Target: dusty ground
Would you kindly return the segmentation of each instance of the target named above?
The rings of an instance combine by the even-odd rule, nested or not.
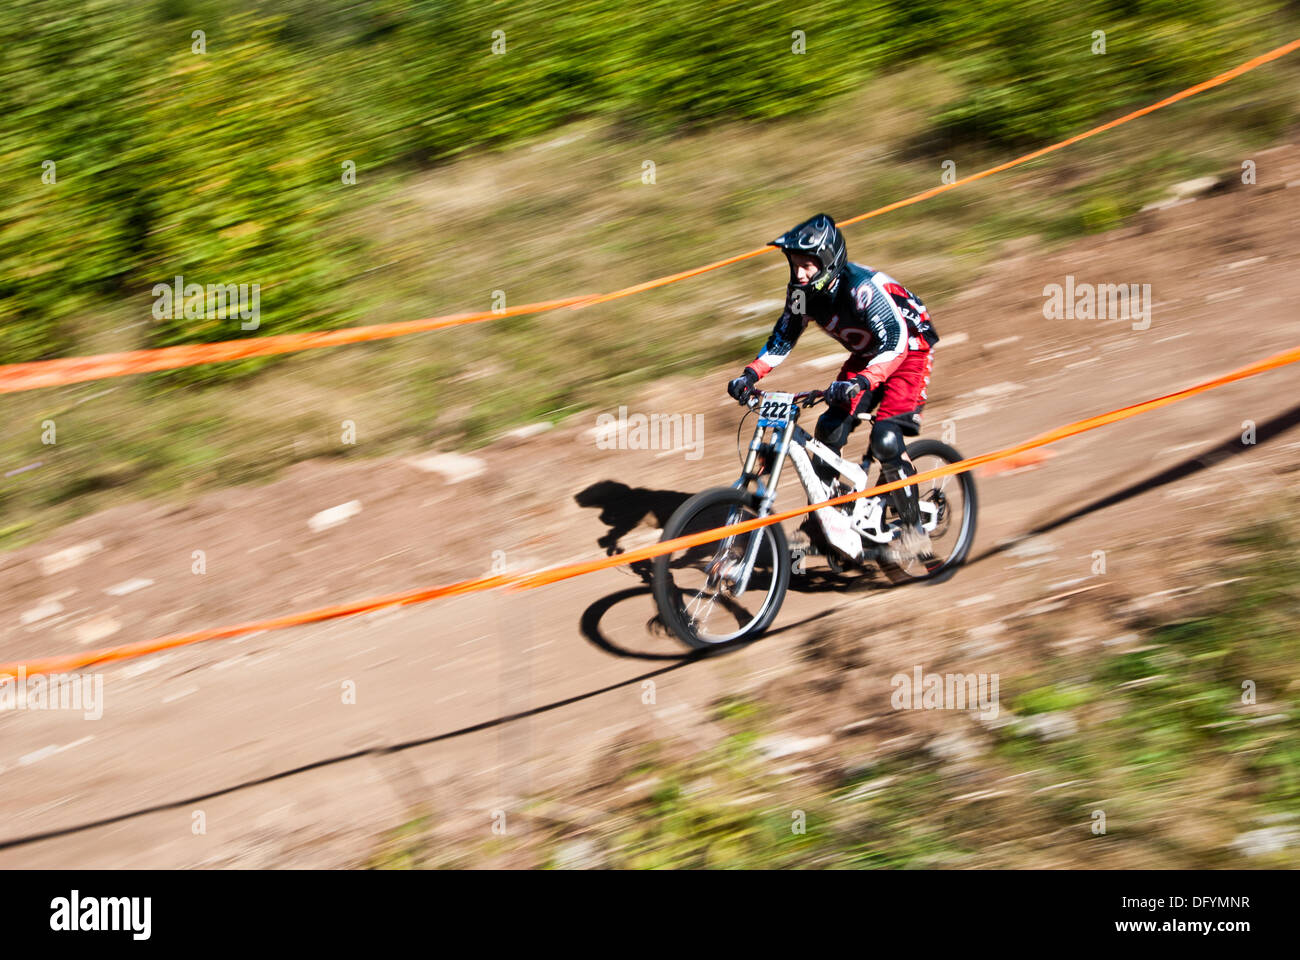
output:
[[[883,679],[914,664],[1006,665],[1016,652],[996,643],[997,625],[1018,614],[1049,618],[1080,644],[1108,640],[1104,610],[1128,604],[1152,609],[1213,582],[1217,558],[1205,547],[1293,485],[1300,451],[1298,371],[1288,367],[1056,445],[1039,467],[980,478],[981,524],[971,564],[947,585],[893,590],[869,581],[848,592],[814,577],[795,585],[768,639],[730,655],[696,662],[654,628],[648,588],[628,569],[611,570],[523,594],[482,594],[179,650],[101,669],[105,710],[96,721],[68,711],[0,711],[0,866],[345,866],[365,860],[382,833],[430,807],[451,831],[490,831],[492,810],[512,810],[513,799],[584,780],[608,743],[632,727],[692,738],[709,701],[795,672],[794,649],[828,612],[858,621]],[[224,490],[181,508],[144,502],[96,514],[0,559],[0,661],[35,657],[253,619],[478,575],[502,562],[516,570],[600,555],[614,539],[627,546],[647,541],[685,495],[735,478],[737,409],[722,394],[729,367],[697,381],[670,377],[627,402],[631,412],[704,414],[703,456],[688,460],[683,451],[597,449],[594,411],[534,436],[505,438],[477,454],[484,472],[454,480],[405,460],[301,465],[273,484]],[[996,272],[935,318],[941,336],[925,433],[955,429],[955,446],[970,456],[1087,415],[1162,394],[1300,343],[1297,223],[1300,149],[1288,146],[1258,157],[1259,182],[1143,214],[1136,223],[1046,256],[1031,243],[1012,245]],[[1128,321],[1044,320],[1044,285],[1075,282],[1151,284],[1154,302],[1150,329],[1135,332]],[[771,385],[795,389],[825,384],[835,344],[812,331]],[[319,533],[308,526],[318,512],[357,500],[361,512]],[[643,704],[644,681],[655,681],[656,705]],[[1255,423],[1256,444],[1241,443],[1245,421]],[[1105,551],[1106,574],[1094,574],[1095,551]]]

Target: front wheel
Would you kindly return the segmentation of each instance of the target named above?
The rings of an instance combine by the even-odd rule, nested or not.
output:
[[[894,584],[918,581],[938,583],[948,580],[966,559],[974,540],[978,506],[974,480],[971,471],[924,481],[917,486],[923,522],[930,536],[933,554],[927,561],[912,557],[902,566],[883,557],[881,567]],[[926,437],[910,444],[906,447],[908,458],[919,473],[960,461],[962,457],[953,447]],[[886,520],[895,523],[899,520],[891,500],[887,501]],[[884,481],[878,473],[872,486]]]
[[[694,649],[713,649],[723,645],[755,639],[771,624],[783,601],[790,577],[790,554],[781,524],[772,524],[755,530],[690,547],[655,558],[653,566],[653,590],[660,617],[679,639]],[[676,510],[665,527],[661,540],[669,540],[757,518],[758,495],[738,488],[714,488],[693,496]],[[745,561],[752,551],[755,560],[745,582]]]

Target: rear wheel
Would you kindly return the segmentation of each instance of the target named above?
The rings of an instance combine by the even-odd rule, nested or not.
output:
[[[973,475],[968,471],[960,474],[943,476],[917,484],[923,522],[930,536],[933,556],[929,558],[910,558],[900,565],[886,556],[879,564],[891,581],[897,584],[918,581],[936,583],[946,581],[966,559],[973,543],[977,516],[977,497]],[[954,448],[937,440],[926,438],[908,444],[908,458],[919,473],[960,461],[962,457]],[[885,519],[891,523],[899,523],[899,518],[890,497],[886,502]],[[870,485],[884,483],[878,463]]]
[[[755,530],[679,550],[654,559],[653,591],[662,621],[685,643],[695,649],[709,649],[755,639],[771,624],[783,601],[790,577],[790,554],[781,524],[772,524]],[[714,488],[691,497],[673,513],[660,540],[674,539],[756,518],[759,499],[754,493],[734,488]],[[743,592],[739,592],[746,555],[756,550],[753,566]]]

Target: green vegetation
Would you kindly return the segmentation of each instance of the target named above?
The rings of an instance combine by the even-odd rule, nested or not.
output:
[[[333,219],[346,209],[341,164],[349,159],[366,172],[430,163],[539,135],[578,118],[608,119],[630,138],[681,133],[728,121],[762,120],[836,108],[842,95],[917,60],[937,63],[959,86],[933,119],[946,136],[1034,144],[1078,129],[1100,115],[1204,78],[1277,40],[1284,4],[1224,5],[1213,0],[1147,0],[1141,3],[975,0],[955,9],[939,0],[867,2],[729,0],[700,7],[662,0],[630,4],[601,0],[495,5],[460,0],[354,3],[337,0],[289,0],[268,4],[192,0],[18,0],[0,13],[0,159],[11,196],[0,230],[0,363],[54,356],[85,347],[70,321],[102,297],[136,294],[179,274],[262,284],[271,293],[263,333],[319,328],[358,318],[337,287],[378,251],[339,242]],[[202,341],[238,336],[229,320],[182,320],[148,324],[143,339],[151,345]],[[249,364],[182,374],[206,378],[243,373]],[[1092,53],[1094,29],[1106,31],[1105,55]],[[40,179],[45,160],[55,161],[56,183]]]
[[[19,0],[0,11],[0,169],[10,190],[0,218],[0,363],[397,320],[490,307],[498,289],[514,304],[632,284],[754,246],[816,207],[843,217],[935,185],[941,160],[953,159],[960,175],[1195,81],[1295,35],[1298,20],[1285,4],[979,2],[955,8],[928,3],[680,4],[551,3],[497,6],[454,0],[426,3]],[[779,267],[762,257],[690,282],[592,308],[505,320],[389,342],[5,396],[0,473],[44,464],[0,481],[0,549],[41,537],[60,522],[124,499],[269,479],[284,465],[312,457],[386,455],[431,445],[472,447],[523,421],[558,420],[586,407],[620,403],[647,378],[691,376],[752,355],[771,314],[746,306],[780,295]],[[1300,72],[1284,60],[1212,92],[1046,159],[851,230],[850,252],[902,275],[937,309],[1017,236],[1055,243],[1117,225],[1177,180],[1221,170],[1278,138],[1296,117]],[[260,328],[249,334],[235,317],[154,319],[152,287],[181,275],[193,283],[260,283]],[[357,445],[339,444],[344,419],[357,424]],[[1107,53],[1091,53],[1093,29],[1107,30]],[[792,55],[793,30],[806,31],[807,53]],[[506,54],[492,54],[492,30],[505,30]],[[59,429],[56,447],[40,442],[48,419]],[[204,30],[207,53],[191,53],[193,31]],[[646,159],[658,166],[654,186],[640,180]],[[356,164],[356,185],[343,183],[343,163]],[[55,161],[55,183],[41,180],[45,160]]]

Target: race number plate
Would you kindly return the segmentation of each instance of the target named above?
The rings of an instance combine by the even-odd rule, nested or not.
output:
[[[782,428],[798,414],[793,394],[785,393],[768,393],[762,398],[759,409],[759,428],[770,427]]]

